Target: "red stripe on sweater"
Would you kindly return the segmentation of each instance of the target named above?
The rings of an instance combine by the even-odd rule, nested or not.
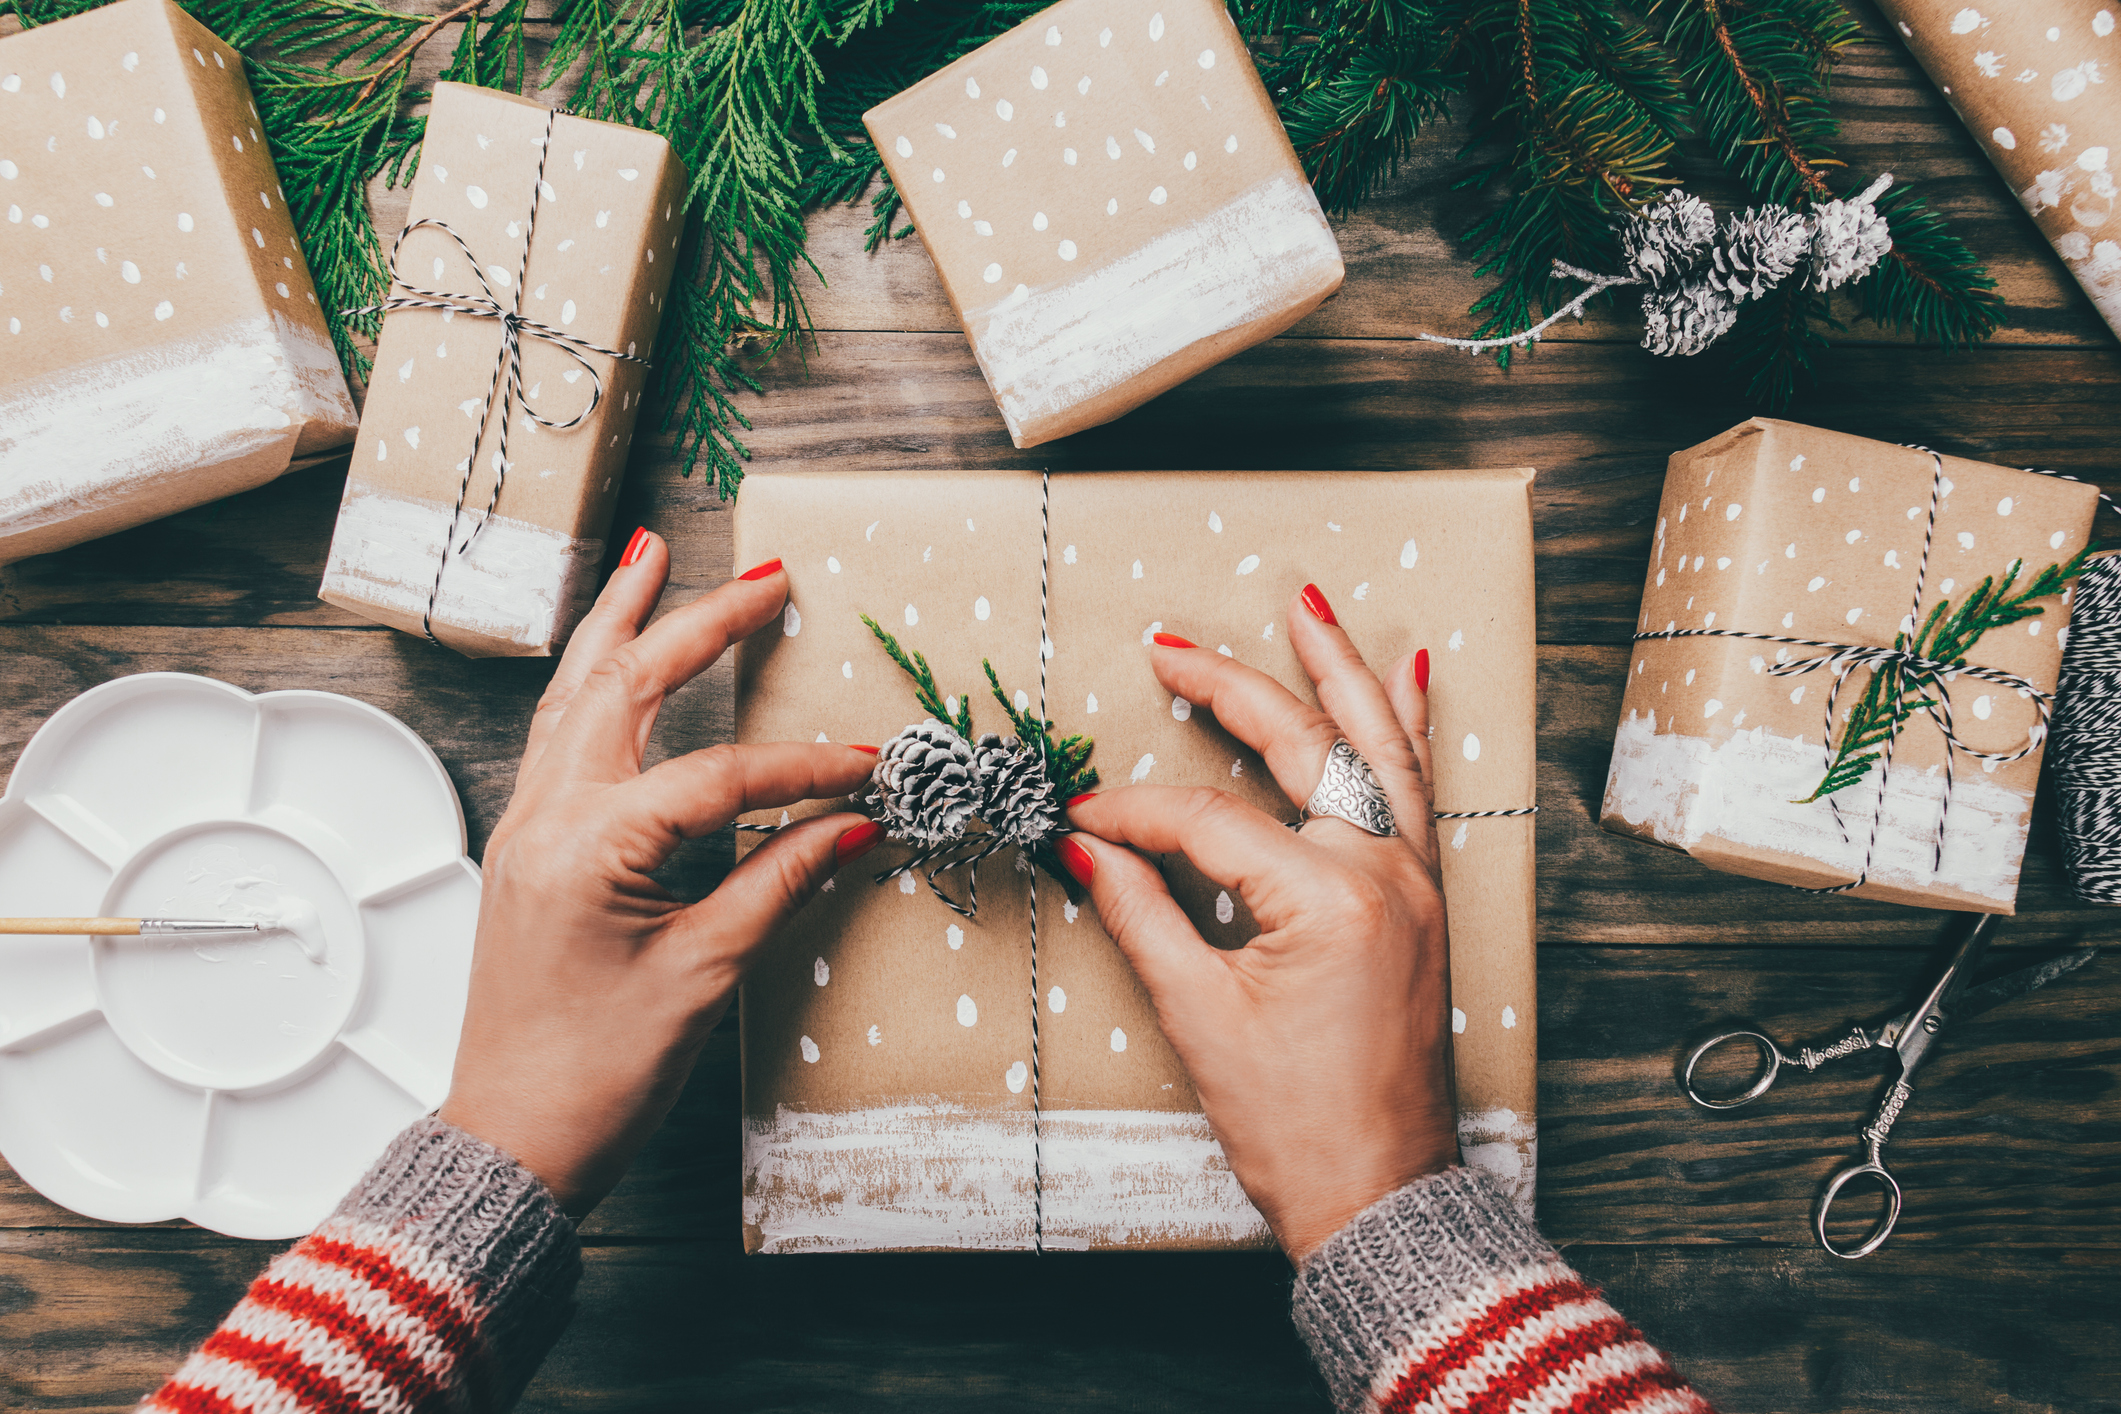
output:
[[[365,1362],[393,1385],[409,1405],[419,1410],[439,1401],[445,1388],[406,1345],[377,1330],[349,1307],[341,1295],[320,1293],[304,1286],[291,1285],[267,1276],[254,1284],[247,1296],[250,1303],[304,1320],[356,1351]]]
[[[1629,1374],[1613,1377],[1593,1386],[1569,1406],[1570,1414],[1614,1414],[1653,1394],[1687,1388],[1687,1382],[1667,1364],[1662,1362],[1656,1366]],[[1696,1395],[1696,1402],[1710,1414],[1714,1414],[1714,1410]]]
[[[406,1272],[380,1250],[313,1234],[293,1249],[298,1255],[357,1274],[392,1297],[397,1304],[425,1321],[440,1342],[461,1355],[467,1355],[477,1347],[477,1330],[458,1311],[447,1295]]]
[[[197,1386],[178,1383],[174,1377],[144,1403],[177,1414],[242,1414],[240,1408],[224,1396]]]
[[[1402,1376],[1383,1407],[1394,1414],[1401,1414],[1428,1396],[1446,1377],[1475,1359],[1486,1346],[1528,1320],[1568,1303],[1597,1297],[1597,1290],[1579,1279],[1534,1286],[1501,1299],[1457,1335]]]
[[[1465,1395],[1461,1408],[1468,1414],[1503,1414],[1515,1401],[1535,1391],[1575,1363],[1593,1352],[1639,1337],[1633,1328],[1616,1315],[1556,1335],[1524,1352],[1482,1388]],[[1405,1414],[1435,1392],[1448,1370],[1440,1370],[1426,1361],[1406,1374],[1382,1406],[1392,1414]],[[1500,1338],[1522,1321],[1507,1321],[1493,1336]]]
[[[317,1414],[351,1414],[361,1408],[361,1396],[327,1373],[280,1344],[258,1339],[224,1328],[212,1333],[202,1347],[202,1354],[244,1365],[294,1395]]]

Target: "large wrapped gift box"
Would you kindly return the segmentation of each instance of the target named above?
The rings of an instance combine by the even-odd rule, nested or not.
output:
[[[945,693],[971,693],[976,728],[1007,731],[980,666],[990,659],[1004,688],[1037,710],[1042,584],[1050,586],[1047,707],[1058,733],[1089,733],[1107,787],[1134,782],[1217,785],[1285,820],[1296,815],[1255,754],[1154,680],[1146,644],[1163,627],[1258,667],[1315,701],[1286,638],[1286,607],[1303,583],[1317,582],[1373,668],[1428,647],[1439,808],[1453,811],[1518,810],[1534,803],[1535,655],[1528,470],[1413,473],[1099,473],[1050,480],[1050,568],[1041,581],[1041,477],[1036,473],[752,474],[735,513],[738,561],[783,557],[793,585],[782,625],[743,644],[738,661],[738,738],[883,742],[920,716],[907,681],[860,620],[868,613],[929,660]],[[1031,1247],[1037,1204],[1046,1248],[1261,1246],[1269,1235],[1230,1172],[1148,1000],[1086,900],[1078,907],[1050,876],[1038,876],[1039,1084],[1033,1084],[1030,878],[997,859],[981,879],[977,919],[963,919],[909,880],[872,882],[908,852],[889,843],[837,878],[770,947],[743,990],[745,1245],[753,1251]],[[1456,1073],[1467,1157],[1502,1175],[1529,1207],[1535,1157],[1534,822],[1520,817],[1442,821],[1440,831],[1451,934]],[[1176,896],[1209,941],[1237,947],[1255,931],[1243,904],[1174,856],[1161,860]],[[1041,1191],[1034,1192],[1033,1091],[1039,1092]]]
[[[2087,545],[2098,496],[2094,486],[1759,417],[1671,457],[1603,811],[1604,827],[1683,850],[1717,870],[1823,890],[1866,879],[1855,895],[1924,906],[2011,913],[2045,735],[2035,699],[2013,687],[1963,673],[1944,679],[1953,732],[1973,752],[2026,755],[2005,763],[1951,750],[1929,712],[1917,710],[1894,739],[1889,774],[1875,766],[1855,786],[1810,800],[1827,775],[1830,697],[1836,737],[1863,695],[1872,669],[1857,664],[1836,696],[1834,659],[1844,647],[1891,647],[1911,620],[1923,624],[1941,601],[1961,606],[1981,582],[2022,559],[2021,590],[2048,564],[2065,564]],[[1970,665],[2016,675],[2048,694],[2055,688],[2068,617],[2068,593],[2044,602],[2041,615],[1985,633],[1966,657]],[[1688,630],[1770,636],[1653,636]]]
[[[2121,334],[2121,222],[2116,222],[2116,174],[2121,172],[2121,40],[2113,0],[2013,0],[1977,9],[1957,0],[1880,0],[1882,9],[2011,188],[2109,325]]]
[[[1220,0],[1064,0],[866,113],[864,122],[937,269],[1017,446],[1029,447],[1112,420],[1209,367],[1286,329],[1339,289],[1344,273],[1338,247],[1234,24]]]
[[[237,54],[168,0],[129,0],[0,40],[0,563],[65,547],[263,484],[285,472],[291,461],[348,442],[357,420]]]
[[[446,82],[436,86],[398,263],[398,298],[456,307],[413,305],[389,311],[319,597],[402,630],[423,632],[470,656],[545,656],[557,653],[594,592],[648,368],[674,266],[688,176],[665,139],[641,129],[569,116],[507,93]],[[562,336],[630,358],[566,347],[525,328],[518,392],[501,368],[502,321],[464,312],[487,299]],[[503,413],[508,418],[507,469],[497,494]]]

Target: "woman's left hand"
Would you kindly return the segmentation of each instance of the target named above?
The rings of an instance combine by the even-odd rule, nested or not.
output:
[[[663,700],[720,658],[727,647],[780,617],[788,582],[776,559],[646,626],[664,588],[669,558],[663,541],[643,533],[575,633],[535,714],[511,803],[489,842],[469,998],[452,1084],[439,1116],[513,1155],[545,1183],[569,1213],[585,1213],[609,1190],[673,1104],[701,1047],[726,1008],[746,967],[775,930],[843,863],[875,846],[882,830],[859,814],[827,814],[790,826],[745,857],[709,897],[685,906],[650,877],[683,841],[721,829],[743,812],[844,795],[861,785],[874,765],[874,752],[833,744],[719,745],[640,768]]]

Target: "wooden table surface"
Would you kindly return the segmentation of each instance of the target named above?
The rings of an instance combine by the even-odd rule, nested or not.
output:
[[[1014,451],[917,239],[863,256],[864,208],[813,219],[815,347],[765,368],[766,395],[742,398],[759,467],[1370,468],[1535,465],[1540,679],[1540,1218],[1546,1233],[1726,1411],[2121,1411],[2121,1040],[2121,968],[2111,959],[1952,1035],[1893,1134],[1892,1162],[1910,1197],[1898,1235],[1877,1257],[1842,1263],[1812,1246],[1806,1213],[1825,1176],[1851,1158],[1884,1069],[1860,1059],[1779,1090],[1769,1104],[1728,1117],[1691,1110],[1673,1091],[1675,1057],[1717,1020],[1748,1016],[1784,1038],[1820,1039],[1904,1005],[1933,962],[1938,914],[1799,893],[1708,871],[1682,856],[1601,833],[1595,822],[1665,457],[1751,413],[1712,363],[1653,360],[1622,318],[1565,328],[1511,372],[1413,342],[1416,330],[1462,332],[1478,281],[1456,240],[1482,201],[1451,189],[1462,131],[1432,131],[1394,188],[1337,229],[1350,274],[1343,294],[1297,327],[1109,426],[1030,452]],[[1326,1402],[1287,1321],[1288,1270],[1275,1255],[743,1257],[739,1241],[738,1061],[734,1015],[714,1037],[676,1114],[590,1223],[580,1312],[526,1397],[528,1409],[1317,1409]],[[301,687],[349,693],[400,716],[434,745],[463,796],[476,856],[507,801],[520,738],[549,663],[464,660],[315,600],[344,461],[135,530],[0,570],[0,770],[50,712],[91,685],[141,670],[202,672],[254,690]],[[1867,6],[1872,43],[1842,64],[1835,105],[1852,174],[1891,170],[1949,212],[2008,297],[2009,328],[1979,351],[1947,355],[1853,324],[1792,416],[1836,429],[2080,475],[2121,491],[2121,349],[1938,97]],[[207,1332],[276,1249],[176,1224],[129,1228],[82,1219],[44,1200],[0,1166],[0,1408],[125,1409]],[[669,538],[679,603],[731,573],[730,510],[644,434],[627,478],[611,555],[638,522]],[[2051,811],[2039,810],[2009,950],[2115,937],[2120,916],[2073,903],[2060,881]],[[694,683],[664,714],[657,751],[685,751],[731,736],[727,669]],[[671,871],[676,888],[704,893],[728,863],[727,837],[691,846]],[[1697,190],[1726,205],[1713,162],[1692,163]],[[377,193],[379,227],[402,221],[403,193]]]

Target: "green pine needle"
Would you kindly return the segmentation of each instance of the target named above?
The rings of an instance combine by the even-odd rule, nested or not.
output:
[[[915,683],[917,704],[932,718],[949,726],[968,742],[974,738],[968,698],[961,696],[957,698],[958,706],[956,713],[949,711],[925,656],[916,651],[909,654],[893,635],[864,613],[860,619],[879,641],[893,660]]]

